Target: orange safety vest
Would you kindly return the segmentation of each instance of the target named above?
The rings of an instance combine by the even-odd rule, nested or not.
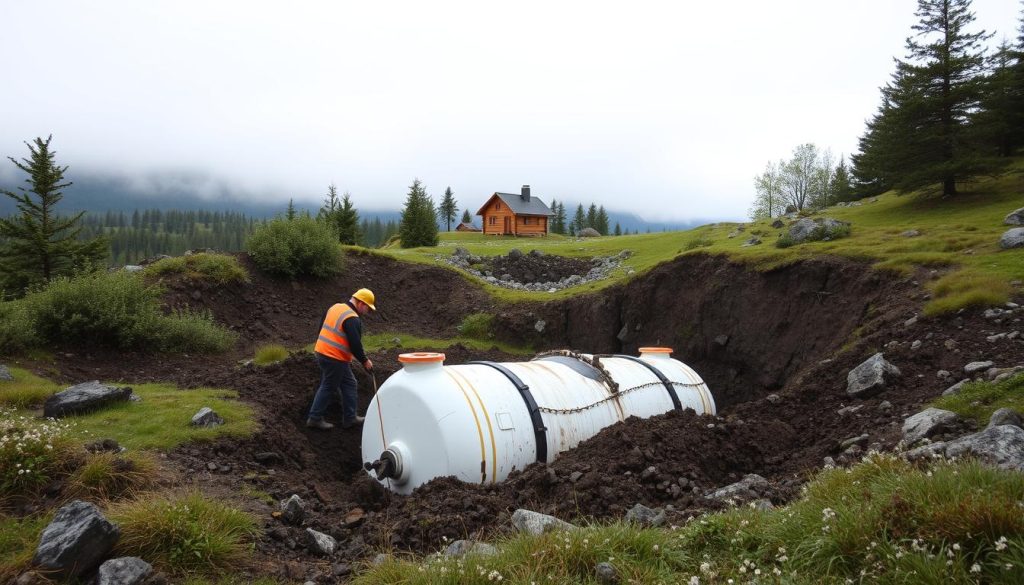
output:
[[[349,305],[343,303],[339,303],[332,306],[328,311],[324,321],[317,341],[315,345],[315,352],[340,361],[351,362],[353,358],[348,340],[343,328],[343,324],[347,319],[359,316]]]

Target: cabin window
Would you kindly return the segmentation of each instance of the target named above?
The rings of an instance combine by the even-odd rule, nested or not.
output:
[[[528,217],[524,217],[523,220],[523,225],[529,225],[530,223],[530,218]]]
[[[501,204],[500,202],[496,202],[495,207],[496,210],[500,210],[501,208]]]
[[[489,219],[489,225],[496,225],[496,219],[498,219],[494,216],[490,216]]]

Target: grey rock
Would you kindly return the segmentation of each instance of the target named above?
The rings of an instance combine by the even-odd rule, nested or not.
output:
[[[1022,427],[1024,422],[1020,414],[1014,410],[1009,408],[1001,408],[993,412],[987,427],[1006,425],[1010,425],[1018,427]]]
[[[595,565],[595,576],[597,581],[602,585],[618,585],[621,581],[617,571],[611,563],[607,562],[602,562]]]
[[[577,236],[584,238],[595,237],[599,237],[600,233],[596,230],[588,227],[583,229],[578,232]]]
[[[885,390],[890,380],[901,375],[900,369],[885,360],[882,353],[877,353],[849,372],[847,378],[847,395],[858,398],[866,398]]]
[[[1009,425],[1001,425],[987,428],[979,433],[966,436],[946,444],[945,449],[946,455],[950,457],[959,457],[970,455],[994,464],[998,467],[1011,470],[1024,471],[1024,430],[1017,426]]]
[[[524,509],[517,509],[512,515],[511,520],[514,527],[520,532],[532,535],[538,535],[553,531],[562,530],[575,530],[577,527],[554,517]]]
[[[1024,208],[1020,208],[1009,213],[1004,219],[1004,225],[1015,225],[1019,226],[1024,225]]]
[[[780,395],[772,393],[766,396],[766,401],[772,404],[777,404],[781,403],[783,399]]]
[[[908,238],[917,237],[921,235],[921,231],[914,229],[910,229],[912,230],[907,230],[901,233],[900,235]]]
[[[543,333],[545,329],[547,323],[543,320],[538,320],[534,325],[534,329],[539,333]]]
[[[944,346],[947,350],[952,351],[956,349],[958,345],[956,341],[953,339],[948,339],[944,341]]]
[[[771,501],[763,498],[754,501],[750,505],[756,510],[762,512],[767,512],[772,510],[775,508]]]
[[[909,446],[922,439],[927,438],[946,430],[960,418],[956,413],[935,408],[929,408],[906,419],[902,427],[903,439]]]
[[[656,527],[664,524],[666,517],[664,510],[660,508],[654,509],[649,508],[639,503],[629,509],[625,515],[625,521],[633,523],[643,527]]]
[[[911,345],[911,350],[915,351],[919,349],[923,344],[924,343],[920,340],[915,340]]]
[[[758,245],[762,244],[762,240],[755,236],[752,236],[742,244],[741,243],[741,247],[746,247]]]
[[[495,547],[486,543],[478,542],[470,540],[457,540],[449,545],[444,552],[444,556],[450,558],[461,558],[470,555],[475,555],[484,557],[488,557],[496,555],[498,551]]]
[[[951,377],[952,374],[949,371],[945,370],[940,370],[936,372],[936,377],[941,380],[945,380]]]
[[[755,499],[759,496],[756,490],[768,487],[768,481],[764,478],[756,474],[748,474],[740,481],[723,487],[705,496],[706,499],[726,500],[730,499],[749,500]]]
[[[287,523],[295,525],[301,524],[304,518],[305,512],[305,505],[301,498],[297,495],[293,493],[288,499],[281,502],[280,506],[282,514],[282,519]]]
[[[520,249],[514,248],[508,252],[507,257],[510,259],[516,260],[521,259],[524,255]]]
[[[817,231],[823,229],[830,232],[843,226],[848,226],[848,223],[825,217],[816,219],[806,218],[800,219],[790,226],[788,234],[795,243],[800,243],[805,241],[813,235]]]
[[[784,222],[780,219],[776,219],[772,222],[771,226],[772,228],[779,229],[785,226]]]
[[[584,475],[581,471],[576,471],[571,474],[570,473],[569,479],[571,483],[575,483],[579,481],[583,476]]]
[[[125,272],[134,273],[144,270],[145,266],[135,265],[126,265],[122,268]]]
[[[135,585],[141,583],[151,574],[153,569],[151,565],[138,557],[121,557],[105,561],[99,568],[97,580],[97,585]]]
[[[223,425],[225,421],[214,411],[208,407],[202,407],[192,418],[190,423],[192,426],[207,427],[213,427]]]
[[[943,390],[942,396],[948,396],[957,394],[961,392],[963,385],[971,381],[968,377],[968,379],[964,379],[949,387],[944,391]]]
[[[0,381],[14,381],[14,377],[10,372],[7,366],[3,364],[0,364]]]
[[[731,336],[723,334],[715,337],[713,341],[715,345],[721,347],[725,347],[728,343]]]
[[[892,410],[893,406],[889,401],[883,401],[878,404],[878,409],[884,411]]]
[[[1013,228],[1008,230],[1001,236],[999,244],[1001,248],[1008,249],[1024,247],[1024,228]]]
[[[457,258],[467,258],[471,255],[467,248],[459,246],[457,246],[451,255]]]
[[[305,532],[307,539],[307,546],[312,553],[324,556],[329,556],[335,553],[337,542],[332,536],[307,528]]]
[[[904,326],[906,327],[910,327],[914,325],[918,322],[918,318],[919,317],[915,316],[908,319],[904,322]]]
[[[985,371],[994,366],[994,362],[990,361],[977,361],[968,363],[964,368],[964,373],[969,376],[972,376],[978,373]]]
[[[863,434],[856,437],[849,438],[844,440],[840,444],[840,450],[845,450],[854,445],[861,446],[866,445],[869,439],[869,434]]]
[[[33,558],[33,564],[61,578],[69,579],[87,572],[107,556],[120,537],[120,529],[108,521],[93,504],[76,500],[59,509],[54,518],[41,534],[40,541]]]
[[[844,407],[838,410],[837,409],[837,414],[841,416],[845,416],[846,415],[855,413],[864,407],[863,403],[858,405],[855,405]]]
[[[268,452],[262,452],[254,454],[254,459],[258,462],[264,465],[269,465],[279,463],[283,460],[282,456],[276,452],[270,451]]]
[[[47,398],[44,404],[44,416],[58,418],[69,415],[87,412],[100,408],[112,403],[128,401],[133,389],[129,387],[118,388],[100,384],[97,380],[72,386]]]

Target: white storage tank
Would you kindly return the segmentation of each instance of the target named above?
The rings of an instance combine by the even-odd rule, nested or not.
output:
[[[499,483],[513,471],[538,461],[551,462],[560,452],[570,449],[607,427],[630,416],[649,417],[676,409],[691,408],[699,414],[716,414],[715,402],[704,381],[688,366],[670,357],[670,348],[640,348],[640,358],[622,355],[590,355],[565,351],[546,353],[528,362],[502,363],[480,362],[444,367],[444,353],[409,353],[398,356],[404,368],[390,377],[380,388],[368,407],[362,433],[362,454],[367,472],[390,489],[403,495],[436,477],[453,476],[470,483]]]

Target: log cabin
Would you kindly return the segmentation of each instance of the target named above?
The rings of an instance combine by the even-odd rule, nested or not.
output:
[[[554,215],[545,203],[530,194],[530,185],[523,185],[520,194],[512,194],[495,192],[480,209],[476,215],[482,217],[483,234],[488,235],[546,236],[548,232],[549,218]]]

